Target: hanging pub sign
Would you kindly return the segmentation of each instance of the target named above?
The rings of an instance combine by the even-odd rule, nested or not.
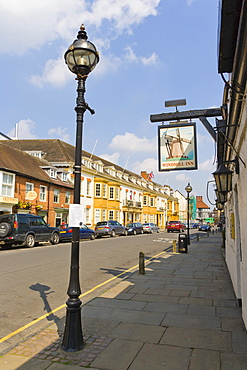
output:
[[[196,125],[193,121],[192,123],[174,123],[167,125],[158,126],[158,153],[159,171],[184,170],[192,170],[197,169],[197,156],[196,133]]]

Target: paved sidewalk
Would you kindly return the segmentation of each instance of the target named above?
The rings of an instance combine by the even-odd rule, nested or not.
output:
[[[64,318],[38,333],[16,347],[0,358],[0,370],[22,369],[42,370],[94,369],[117,370],[242,370],[247,370],[247,334],[241,316],[241,309],[237,306],[231,283],[221,249],[221,234],[203,235],[198,242],[195,238],[189,247],[188,254],[165,253],[147,265],[145,276],[135,273],[100,296],[87,303],[82,309],[83,327],[85,346],[82,351],[68,354],[60,349],[64,324]]]

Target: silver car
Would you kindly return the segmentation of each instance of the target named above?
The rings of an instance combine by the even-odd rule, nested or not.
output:
[[[123,235],[127,236],[128,235],[128,231],[126,227],[122,225],[117,221],[109,220],[111,221],[102,221],[97,223],[95,227],[95,233],[96,237],[100,237],[104,235],[109,235],[112,237],[114,237],[116,235]]]
[[[160,229],[156,224],[152,223],[144,223],[143,226],[143,231],[147,233],[152,233],[156,232],[159,233],[160,231]]]

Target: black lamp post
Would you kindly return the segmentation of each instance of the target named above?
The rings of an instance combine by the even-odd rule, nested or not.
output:
[[[99,56],[95,46],[91,42],[87,41],[87,36],[83,24],[78,33],[77,38],[65,53],[64,57],[70,71],[77,75],[78,86],[77,90],[78,94],[77,99],[77,104],[75,108],[77,117],[76,142],[75,150],[74,181],[74,204],[80,204],[81,170],[82,140],[83,126],[83,120],[84,112],[88,109],[92,115],[94,112],[84,100],[85,86],[85,82],[89,73],[94,69],[99,60]],[[67,301],[66,317],[64,334],[62,344],[62,349],[69,352],[78,351],[84,347],[81,320],[81,302],[79,297],[81,293],[79,277],[79,226],[73,227],[72,232],[71,260],[69,285],[67,293],[69,297]]]
[[[190,217],[189,206],[189,202],[190,198],[189,195],[192,190],[192,188],[189,182],[188,184],[185,188],[185,190],[187,193],[187,244],[190,245],[190,241],[189,224]]]

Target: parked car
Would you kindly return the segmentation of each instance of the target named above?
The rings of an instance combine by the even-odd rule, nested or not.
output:
[[[146,233],[152,233],[156,232],[159,233],[160,231],[160,229],[156,224],[152,223],[144,223],[143,226],[143,231]]]
[[[139,234],[143,234],[144,230],[143,232],[143,225],[141,223],[137,222],[133,223],[130,223],[126,225],[127,231],[128,229],[128,234],[132,234],[135,235],[139,233]]]
[[[177,220],[173,221],[169,221],[166,227],[168,233],[171,232],[177,231],[178,232],[184,232],[185,228],[186,228],[184,224],[180,221]]]
[[[201,224],[200,226],[199,224],[198,230],[201,231],[206,231],[206,232],[211,230],[211,225],[209,224]]]
[[[189,224],[189,228],[192,229],[197,229],[199,224],[198,223],[190,222]],[[186,228],[187,230],[187,223],[185,223]]]
[[[128,231],[126,227],[122,225],[117,221],[109,220],[111,221],[102,221],[97,223],[95,227],[95,233],[96,237],[100,237],[104,235],[109,235],[112,237],[114,237],[116,235],[128,235]]]
[[[72,227],[69,227],[68,224],[61,224],[59,228],[59,239],[60,241],[71,240],[72,238]],[[89,228],[85,225],[82,225],[80,228],[80,239],[89,239],[94,240],[95,238],[95,231]]]
[[[30,248],[35,246],[40,242],[44,242],[49,241],[53,244],[57,244],[59,241],[59,229],[55,227],[51,227],[46,223],[42,217],[36,215],[30,214],[7,214],[3,215],[0,215],[0,245],[4,248],[9,248],[15,245],[23,245]]]

